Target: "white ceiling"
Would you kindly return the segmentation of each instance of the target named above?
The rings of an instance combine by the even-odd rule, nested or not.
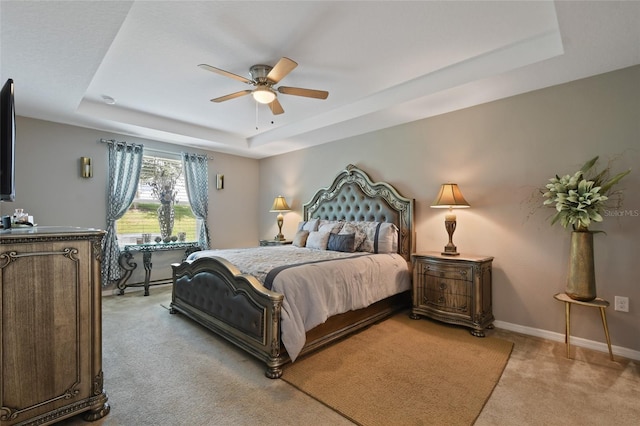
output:
[[[0,78],[13,78],[16,86],[16,110],[19,115],[255,158],[261,158],[344,138],[640,63],[640,2],[463,1],[279,1],[0,1]],[[300,65],[281,81],[282,85],[330,91],[327,101],[278,94],[285,113],[274,117],[267,106],[258,106],[249,95],[222,103],[211,103],[209,99],[249,88],[244,83],[197,68],[202,62],[247,77],[251,64],[273,65],[285,55]],[[114,106],[104,102],[103,95],[116,99]]]

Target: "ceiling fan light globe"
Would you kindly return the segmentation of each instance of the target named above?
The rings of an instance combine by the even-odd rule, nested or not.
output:
[[[267,87],[258,87],[253,91],[252,95],[255,100],[260,103],[265,104],[270,104],[277,97],[274,91]]]

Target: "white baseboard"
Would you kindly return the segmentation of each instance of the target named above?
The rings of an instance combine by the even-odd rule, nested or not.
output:
[[[566,338],[564,334],[520,325],[501,321],[494,321],[494,326],[506,330],[559,342],[564,342]],[[582,338],[571,336],[570,341],[572,345],[578,346],[597,351],[608,353],[608,348],[606,342],[598,342]],[[636,351],[628,348],[612,345],[612,351],[615,355],[634,360],[640,361],[640,351]]]

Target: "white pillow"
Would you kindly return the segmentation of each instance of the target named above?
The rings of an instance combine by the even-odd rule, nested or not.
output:
[[[319,219],[311,219],[307,221],[303,221],[299,222],[297,230],[316,231],[318,230],[318,227]]]
[[[374,253],[398,253],[398,229],[396,225],[392,223],[383,222],[385,223],[381,223],[377,233],[374,239]]]
[[[307,238],[306,245],[307,248],[323,250],[326,250],[327,248],[330,232],[325,232],[313,231],[309,233]]]

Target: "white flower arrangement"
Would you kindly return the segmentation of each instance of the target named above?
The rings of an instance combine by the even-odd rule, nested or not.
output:
[[[555,205],[556,212],[551,221],[552,225],[559,221],[565,229],[570,225],[577,231],[587,231],[592,222],[602,222],[603,218],[601,214],[606,202],[613,196],[617,196],[617,205],[621,204],[620,191],[613,191],[613,186],[619,182],[623,177],[630,173],[630,169],[617,174],[609,180],[610,166],[599,172],[594,172],[593,168],[600,157],[596,156],[585,164],[579,171],[572,175],[559,176],[549,179],[549,183],[545,187],[547,191],[543,193],[544,205]]]

